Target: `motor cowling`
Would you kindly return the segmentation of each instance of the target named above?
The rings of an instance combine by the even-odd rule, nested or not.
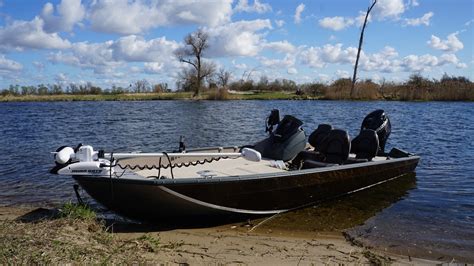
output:
[[[99,176],[109,175],[114,172],[114,168],[110,166],[111,162],[99,155],[104,151],[94,151],[92,146],[79,144],[75,149],[65,146],[63,146],[57,149],[54,156],[56,165],[49,172],[53,174],[66,175],[90,175]]]
[[[375,131],[377,133],[379,144],[378,154],[383,155],[385,152],[385,146],[391,132],[391,125],[390,120],[388,116],[383,109],[378,109],[368,114],[364,119],[361,126],[361,132],[366,129],[370,129]]]
[[[271,133],[269,137],[251,146],[257,151],[261,153],[262,157],[268,158],[270,159],[287,161],[293,159],[300,151],[304,150],[306,143],[306,135],[301,127],[303,123],[302,121],[290,115],[286,115],[279,123],[275,131]]]

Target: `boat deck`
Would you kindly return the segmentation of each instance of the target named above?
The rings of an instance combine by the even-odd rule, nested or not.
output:
[[[195,166],[183,167],[177,167],[173,168],[173,174],[174,178],[192,178],[201,177],[205,178],[216,177],[237,176],[253,174],[285,172],[287,170],[280,169],[272,166],[273,160],[266,160],[264,159],[259,162],[255,162],[249,161],[243,158],[230,158],[228,159],[223,159],[209,163],[199,164]],[[143,177],[157,177],[158,173],[158,169],[149,170],[145,169],[134,172]],[[160,176],[167,178],[171,178],[171,173],[169,168],[167,169],[161,169]]]
[[[240,157],[238,158],[233,158],[221,159],[217,161],[208,162],[203,164],[192,165],[187,167],[174,167],[172,175],[170,168],[158,170],[159,169],[151,169],[137,170],[131,171],[136,175],[132,175],[136,178],[158,178],[158,173],[160,178],[173,178],[177,179],[190,178],[213,178],[239,176],[287,172],[288,170],[277,166],[282,164],[283,162],[264,158],[258,162],[253,162]],[[156,159],[147,158],[143,158],[138,161],[136,160],[123,162],[127,163],[142,165],[153,165],[154,161],[156,164]],[[387,160],[387,157],[381,156],[373,158],[373,161],[380,161]],[[350,157],[354,158],[355,156],[351,154]],[[173,162],[177,162],[176,158]]]

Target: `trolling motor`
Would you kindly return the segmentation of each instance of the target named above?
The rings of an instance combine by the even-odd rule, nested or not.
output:
[[[274,126],[279,124],[280,122],[280,117],[279,110],[277,109],[273,109],[268,117],[267,116],[266,123],[266,128],[265,132],[267,132],[270,134],[272,134]]]
[[[104,158],[104,150],[94,151],[92,146],[79,144],[75,149],[65,146],[61,147],[55,152],[53,152],[56,165],[49,173],[64,175],[109,175],[114,171],[110,160]]]

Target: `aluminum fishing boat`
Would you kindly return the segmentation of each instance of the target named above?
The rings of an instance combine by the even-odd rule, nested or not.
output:
[[[383,150],[391,130],[390,120],[383,110],[377,110],[368,115],[363,121],[359,135],[351,141],[347,132],[327,124],[320,125],[307,138],[299,119],[288,115],[280,119],[278,110],[273,110],[267,121],[268,137],[252,145],[186,150],[182,140],[178,151],[155,153],[107,153],[101,150],[95,151],[90,145],[80,145],[76,148],[61,147],[54,154],[56,165],[50,172],[57,174],[72,176],[90,196],[111,210],[130,218],[152,221],[189,218],[244,217],[275,214],[303,207],[370,187],[415,171],[419,157],[394,147],[388,154]]]

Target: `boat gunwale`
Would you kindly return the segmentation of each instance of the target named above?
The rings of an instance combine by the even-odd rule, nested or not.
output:
[[[210,178],[202,177],[177,178],[175,179],[170,178],[162,179],[148,179],[145,177],[139,179],[137,178],[126,178],[127,175],[140,176],[133,172],[129,173],[125,172],[123,176],[119,177],[111,176],[97,176],[77,175],[73,175],[74,180],[81,179],[110,182],[112,180],[119,183],[140,184],[154,185],[158,186],[175,184],[218,183],[241,181],[248,181],[260,179],[264,179],[296,176],[334,171],[360,168],[385,164],[390,164],[408,161],[417,161],[417,165],[421,157],[417,155],[410,155],[409,157],[397,158],[387,158],[386,160],[357,163],[352,164],[340,165],[291,171],[275,173],[264,173],[258,174],[238,175],[215,177]]]

